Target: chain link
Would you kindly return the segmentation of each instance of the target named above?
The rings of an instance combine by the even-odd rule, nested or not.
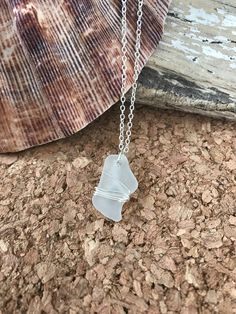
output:
[[[120,126],[119,147],[120,153],[128,153],[129,147],[132,131],[132,123],[134,116],[135,101],[137,88],[137,82],[140,71],[140,57],[141,35],[142,26],[143,4],[144,0],[138,0],[137,20],[136,33],[135,53],[134,54],[135,59],[134,62],[134,69],[132,89],[131,96],[129,112],[128,117],[128,122],[125,128],[125,117],[126,119],[125,110],[126,110],[125,103],[126,101],[125,92],[127,77],[127,16],[127,0],[122,0],[122,25],[121,29],[122,57],[122,75],[121,94],[120,103],[121,101],[120,110]]]
[[[127,0],[122,0],[122,21],[121,32],[121,36],[122,50],[121,48],[122,54],[122,75],[121,94],[120,103],[121,101],[120,110],[120,129],[119,144],[119,148],[120,152],[123,152],[124,148],[125,138],[125,108],[126,110],[125,104],[126,100],[125,93],[125,89],[127,78],[127,21],[126,17],[127,11]]]

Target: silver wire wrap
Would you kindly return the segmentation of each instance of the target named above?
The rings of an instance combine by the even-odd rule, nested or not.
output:
[[[95,189],[94,195],[102,197],[108,199],[124,203],[129,200],[131,192],[130,191],[125,184],[123,184],[120,180],[116,179],[113,178],[109,173],[105,172],[103,175],[107,176],[113,179],[114,180],[116,180],[125,191],[125,193],[117,192],[110,192],[109,190],[101,189],[98,184],[98,186]]]
[[[121,101],[120,110],[120,127],[119,144],[119,148],[120,152],[124,154],[128,153],[130,141],[131,139],[132,121],[134,117],[135,100],[137,87],[137,81],[139,76],[140,70],[140,65],[139,67],[140,59],[141,33],[142,29],[143,0],[138,0],[137,20],[136,37],[135,50],[134,57],[135,55],[133,80],[131,96],[129,112],[128,116],[128,120],[125,131],[125,105],[126,99],[125,95],[127,76],[127,16],[127,0],[122,0],[122,23],[121,32],[122,54],[122,75],[121,94],[120,103]]]

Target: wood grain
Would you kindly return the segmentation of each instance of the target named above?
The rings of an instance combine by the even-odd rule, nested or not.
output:
[[[140,78],[140,85],[137,97],[140,103],[148,104],[163,108],[172,108],[206,115],[216,117],[222,117],[233,120],[236,120],[236,42],[236,4],[234,0],[209,1],[201,0],[173,0],[168,15],[166,22],[164,36],[159,48],[150,59]]]

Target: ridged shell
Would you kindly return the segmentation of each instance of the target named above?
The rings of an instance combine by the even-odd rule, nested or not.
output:
[[[0,0],[0,152],[13,152],[68,136],[80,130],[104,112],[119,99],[121,75],[120,44],[120,0]],[[168,8],[169,0],[145,0],[144,6],[141,60],[143,66],[158,44],[163,31],[163,24]],[[137,0],[128,0],[128,50],[129,58],[127,91],[132,82],[133,57],[135,37]]]

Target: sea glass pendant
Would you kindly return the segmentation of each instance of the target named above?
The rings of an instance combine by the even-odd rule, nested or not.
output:
[[[130,168],[129,163],[127,157],[123,154],[118,155],[109,155],[105,160],[101,177],[92,199],[93,206],[101,213],[106,217],[116,222],[120,221],[122,218],[121,214],[124,203],[128,201],[131,194],[135,192],[138,187],[138,183],[133,173]]]

